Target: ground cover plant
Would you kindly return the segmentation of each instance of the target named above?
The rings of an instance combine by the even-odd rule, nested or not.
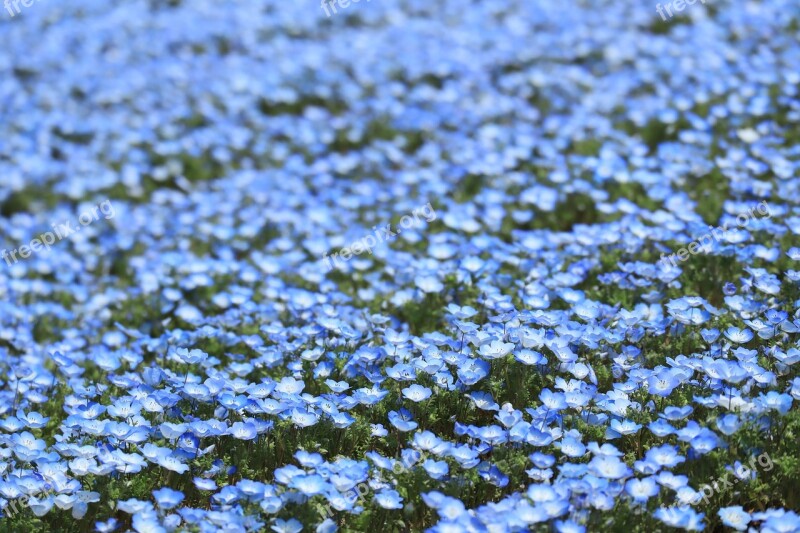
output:
[[[800,3],[794,0],[669,2],[483,0],[286,1],[6,1],[0,32],[0,531],[34,531],[521,532],[800,531],[800,145]]]

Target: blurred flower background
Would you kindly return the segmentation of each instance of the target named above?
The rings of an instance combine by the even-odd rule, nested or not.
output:
[[[7,1],[0,22],[0,240],[3,254],[46,241],[58,225],[105,205],[113,206],[54,244],[0,265],[0,531],[38,531],[513,532],[800,531],[800,373],[800,4],[797,0],[669,2],[671,17],[659,16],[658,5],[640,1],[386,0],[356,2],[157,0]],[[352,248],[387,226],[396,233],[362,254]],[[678,261],[660,260],[688,247],[692,255]]]

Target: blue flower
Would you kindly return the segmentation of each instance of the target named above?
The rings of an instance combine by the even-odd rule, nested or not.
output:
[[[182,492],[173,490],[167,487],[164,487],[153,492],[153,496],[158,506],[163,509],[168,510],[178,506],[183,500],[185,496]]]
[[[445,461],[436,461],[428,459],[423,463],[423,467],[431,478],[436,480],[441,479],[448,475],[449,471],[449,467]]]
[[[271,530],[277,533],[299,533],[302,531],[303,527],[302,523],[295,519],[284,520],[282,519],[275,519],[275,521],[271,527]]]
[[[678,447],[666,444],[661,446],[651,448],[647,451],[646,456],[647,459],[652,461],[661,467],[669,468],[670,469],[685,461],[683,457],[678,454]]]
[[[258,432],[256,425],[250,422],[235,422],[228,430],[228,434],[239,440],[252,440],[257,437]],[[296,423],[294,416],[292,420]]]
[[[431,396],[432,392],[429,388],[425,387],[415,384],[403,389],[402,392],[403,396],[412,401],[416,403],[423,401],[427,399]]]
[[[632,472],[630,468],[624,463],[614,456],[596,455],[589,463],[589,468],[592,473],[598,477],[616,480],[622,479],[630,476]]]
[[[397,491],[389,489],[385,489],[375,494],[373,498],[377,505],[385,509],[402,509],[403,507],[402,503],[403,499]]]
[[[740,531],[745,531],[751,519],[750,514],[744,511],[744,509],[740,506],[732,506],[719,509],[717,513],[724,525]]]
[[[217,485],[213,479],[207,479],[196,477],[193,479],[193,483],[199,490],[206,491],[214,491],[217,489]]]
[[[298,475],[293,477],[289,486],[298,490],[307,496],[311,496],[323,493],[326,489],[329,486],[321,476],[315,474],[313,475]]]
[[[405,409],[401,408],[399,412],[393,411],[389,411],[388,416],[389,422],[400,431],[405,432],[411,431],[417,428],[418,424],[413,421],[411,413]]]
[[[731,326],[725,330],[724,335],[732,342],[739,344],[744,344],[750,341],[753,337],[753,333],[747,328],[741,329]]]
[[[293,423],[297,426],[302,428],[311,426],[315,425],[318,421],[319,417],[315,413],[306,411],[302,411],[298,409],[293,409],[291,413],[291,418]],[[250,435],[249,431],[246,435]]]
[[[704,514],[696,512],[688,506],[677,506],[679,507],[660,508],[653,513],[654,517],[671,527],[680,528],[691,531],[700,531],[705,528],[703,522]]]

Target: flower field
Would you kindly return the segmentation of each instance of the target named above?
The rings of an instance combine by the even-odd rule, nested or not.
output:
[[[362,532],[366,533],[759,531],[800,532],[800,2],[796,0],[551,1],[301,0],[129,0],[9,0],[0,21],[0,532]]]

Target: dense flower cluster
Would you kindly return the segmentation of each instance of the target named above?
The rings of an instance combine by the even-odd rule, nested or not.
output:
[[[800,532],[800,372],[800,50],[797,0],[701,2],[666,21],[642,1],[409,0],[360,2],[330,18],[313,2],[174,0],[39,2],[0,22],[0,234],[5,249],[14,250],[97,205],[113,205],[114,211],[39,252],[0,267],[0,530],[67,531],[414,531],[449,532],[719,530]],[[350,248],[385,227],[402,229],[359,255]],[[685,261],[661,260],[723,226]],[[424,207],[431,211],[406,225],[400,219]]]

